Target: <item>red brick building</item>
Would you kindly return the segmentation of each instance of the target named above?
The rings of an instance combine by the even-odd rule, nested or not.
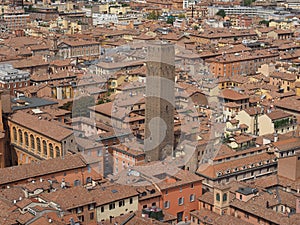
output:
[[[59,182],[63,181],[71,186],[84,185],[93,181],[101,181],[102,177],[92,168],[95,164],[91,164],[80,154],[65,156],[65,158],[57,158],[53,159],[34,162],[28,164],[0,169],[0,186],[4,188],[13,185],[28,183],[28,179],[51,179],[55,178]]]

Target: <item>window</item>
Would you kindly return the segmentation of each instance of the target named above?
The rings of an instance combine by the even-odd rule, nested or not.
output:
[[[181,185],[179,191],[182,192],[182,187]]]
[[[80,181],[79,180],[75,180],[74,182],[74,186],[79,186],[80,185]]]
[[[94,218],[94,212],[90,213],[90,220],[93,220]]]
[[[15,127],[13,127],[13,134],[14,140],[16,143],[17,139],[17,131]]]
[[[240,195],[240,200],[242,200],[242,195]]]
[[[34,150],[35,146],[35,140],[33,135],[30,135],[31,149]]]
[[[110,203],[109,206],[109,210],[115,209],[115,203]]]
[[[120,200],[122,201],[119,201],[119,207],[121,207],[125,205],[125,201],[124,200]]]
[[[220,201],[220,194],[218,192],[216,195],[216,201]]]
[[[83,211],[83,207],[78,207],[76,211],[78,213],[82,213]]]
[[[61,153],[60,155],[60,151],[59,147],[55,146],[57,147],[55,147],[56,157],[60,157]]]
[[[21,130],[19,128],[18,133],[19,137],[19,141],[20,145],[23,145],[23,135]]]
[[[86,183],[92,183],[92,178],[91,177],[87,177],[86,179]]]
[[[223,195],[223,202],[227,201],[227,193],[226,193],[224,194]]]
[[[170,207],[170,201],[165,201],[164,204],[164,208],[166,209]]]
[[[41,151],[41,143],[40,138],[38,138],[36,139],[37,147],[37,151],[40,155]]]
[[[190,197],[190,202],[194,202],[195,200],[195,194],[191,194]]]
[[[89,165],[87,165],[88,173],[91,173],[91,166]]]
[[[182,197],[178,199],[178,205],[183,205],[184,201],[184,198]]]
[[[101,206],[101,212],[104,212],[104,206]]]
[[[133,204],[133,198],[130,198],[129,201],[130,204]]]
[[[43,140],[43,153],[46,157],[47,155],[47,144],[45,140]]]
[[[54,158],[54,155],[53,146],[51,142],[49,145],[49,154],[51,158]]]
[[[194,184],[192,182],[191,187],[192,188],[194,188]]]
[[[84,216],[82,215],[77,217],[79,218],[78,219],[82,222],[84,222]]]
[[[94,208],[94,204],[89,204],[88,206],[88,210],[93,210]]]
[[[29,140],[28,133],[26,132],[24,133],[25,141],[25,146],[28,147],[29,145]]]

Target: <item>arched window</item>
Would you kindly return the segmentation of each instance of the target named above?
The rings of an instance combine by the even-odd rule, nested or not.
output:
[[[216,201],[220,201],[220,194],[218,192],[216,195]]]
[[[86,183],[92,183],[92,178],[91,177],[87,177],[86,179]]]
[[[55,146],[57,147],[55,147],[56,157],[60,157],[60,151],[59,147]]]
[[[47,144],[45,140],[43,140],[43,155],[47,156]]]
[[[50,142],[49,147],[49,153],[51,158],[54,158],[54,155],[53,146]]]
[[[29,140],[28,133],[26,132],[24,133],[25,141],[25,146],[28,147],[29,145]]]
[[[33,135],[30,135],[31,149],[34,150],[35,148],[35,140]]]
[[[19,141],[20,145],[23,145],[23,135],[21,129],[19,129],[18,132],[19,137]]]
[[[15,127],[13,127],[13,134],[14,142],[17,142],[17,131]]]
[[[227,193],[223,194],[223,202],[227,201],[227,194],[225,194]]]
[[[41,151],[41,143],[40,138],[38,138],[36,139],[37,147],[37,151],[40,155]]]
[[[79,186],[80,185],[80,181],[79,180],[75,180],[74,182],[74,186]]]

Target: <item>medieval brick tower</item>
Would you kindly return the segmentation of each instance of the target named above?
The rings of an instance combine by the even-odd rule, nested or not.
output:
[[[146,87],[146,97],[145,104],[146,102],[145,119],[145,133],[144,148],[147,162],[152,161],[162,160],[172,155],[174,142],[174,98],[175,70],[175,52],[174,45],[168,43],[156,42],[151,44],[148,48],[147,74]]]

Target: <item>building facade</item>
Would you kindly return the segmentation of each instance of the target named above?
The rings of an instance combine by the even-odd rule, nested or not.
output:
[[[13,95],[16,89],[18,89],[30,85],[30,81],[29,79],[30,75],[29,72],[26,72],[21,70],[15,69],[12,65],[8,64],[3,64],[1,65],[0,66],[0,85],[2,88],[10,90],[10,93]]]
[[[67,154],[67,151],[76,152],[76,147],[74,138],[73,131],[65,128],[48,119],[37,116],[21,111],[17,111],[9,118],[8,125],[10,130],[11,144],[13,148],[14,155],[13,160],[19,165],[29,163],[33,161],[62,157]]]

